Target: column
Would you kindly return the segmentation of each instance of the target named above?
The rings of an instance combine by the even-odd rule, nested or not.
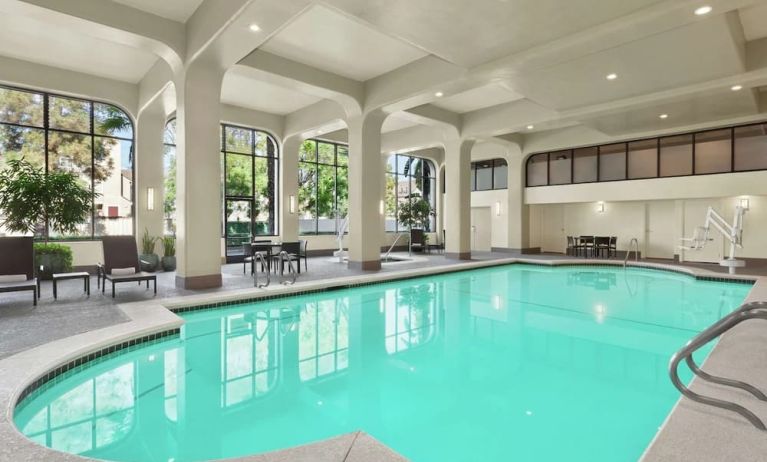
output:
[[[177,100],[177,204],[178,218],[177,241],[178,265],[176,286],[188,289],[201,289],[222,286],[221,267],[222,259],[221,228],[222,214],[221,191],[220,128],[220,94],[223,71],[214,66],[195,61],[176,82]]]
[[[508,246],[512,251],[522,253],[539,253],[540,249],[530,249],[529,230],[530,226],[529,207],[525,202],[524,196],[525,188],[525,163],[520,152],[507,156],[508,171],[507,198],[508,203],[507,207],[508,223]]]
[[[298,164],[299,152],[303,139],[299,136],[291,136],[284,141],[281,156],[282,167],[280,171],[280,202],[281,206],[280,219],[281,220],[280,233],[282,241],[289,242],[294,242],[298,240],[299,233],[298,208]]]
[[[165,122],[165,116],[161,103],[158,99],[140,113],[137,120],[135,160],[136,166],[136,217],[137,221],[136,238],[140,238],[146,228],[151,236],[163,236],[164,232],[163,220],[164,216],[163,201],[164,179],[163,156],[163,133]],[[150,196],[149,191],[151,187],[153,202],[149,203]]]
[[[445,142],[445,178],[446,190],[445,195],[444,218],[446,236],[446,243],[445,256],[452,259],[471,260],[471,209],[470,184],[471,150],[475,141],[455,139]]]
[[[349,268],[375,271],[381,269],[381,230],[383,226],[383,214],[381,208],[384,186],[384,173],[381,160],[381,128],[386,114],[378,110],[351,118],[347,121],[349,138]]]

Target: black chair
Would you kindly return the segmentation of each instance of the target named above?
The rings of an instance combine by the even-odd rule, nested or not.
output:
[[[308,255],[307,251],[308,247],[308,241],[304,239],[305,240],[299,240],[300,245],[299,258],[299,270],[300,268],[300,259],[304,259],[305,270],[308,271]]]
[[[39,280],[35,277],[34,244],[32,237],[1,237],[0,242],[0,278],[0,292],[33,291],[33,305],[37,307],[37,301],[40,294],[40,287]]]
[[[573,236],[567,236],[567,245],[565,254],[569,256],[571,256],[575,255],[576,249],[576,245],[575,240]]]
[[[136,242],[134,236],[103,236],[102,240],[104,259],[104,263],[98,265],[98,269],[99,273],[98,277],[102,282],[102,293],[105,292],[106,281],[110,281],[112,286],[112,297],[115,298],[115,284],[127,282],[140,282],[145,281],[148,289],[150,280],[154,282],[154,293],[157,294],[157,284],[156,275],[141,271]]]
[[[411,250],[415,250],[424,251],[425,247],[424,239],[425,233],[424,235],[424,230],[420,229],[410,229],[410,244]]]
[[[243,244],[243,255],[246,255],[243,259],[243,274],[246,274],[246,267],[249,263],[251,267],[251,274],[253,274],[254,269],[254,258],[252,246],[251,244]]]
[[[274,262],[273,268],[276,273],[279,267],[280,274],[284,274],[284,263],[282,259],[282,252],[286,252],[288,258],[291,262],[298,261],[299,263],[296,269],[299,274],[301,273],[300,257],[299,256],[301,248],[300,242],[283,242],[279,253],[271,255],[272,264]]]
[[[251,264],[251,275],[255,272],[255,262],[261,259],[256,256],[259,255],[264,258],[261,264],[261,269],[262,273],[264,270],[271,271],[272,246],[271,241],[265,241],[266,243],[263,241],[257,241],[249,246],[252,253]],[[264,262],[266,263],[266,267],[264,267]]]
[[[608,251],[608,257],[616,257],[617,255],[617,236],[611,236],[610,239]]]
[[[609,252],[610,240],[611,238],[607,236],[596,236],[594,239],[594,245],[593,247],[595,255],[598,255],[600,258],[606,254],[609,259],[610,254]]]
[[[577,239],[579,239],[579,246],[583,253],[585,258],[588,258],[589,250],[594,256],[594,246],[595,240],[594,236],[581,236]]]

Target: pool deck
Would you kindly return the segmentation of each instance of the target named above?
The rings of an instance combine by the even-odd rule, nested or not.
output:
[[[517,262],[548,264],[622,264],[616,261],[584,260],[548,255],[509,258],[509,254],[487,253],[470,262],[447,260],[440,256],[428,256],[416,262],[387,265],[383,271],[371,273],[349,271],[342,265],[317,258],[309,260],[310,272],[303,275],[294,286],[273,285],[265,289],[252,288],[252,278],[242,276],[242,265],[227,265],[223,268],[225,288],[201,292],[177,290],[172,285],[172,273],[158,276],[158,298],[139,286],[124,285],[116,300],[96,293],[87,300],[79,291],[76,284],[61,285],[59,303],[44,295],[41,305],[34,310],[24,298],[3,297],[0,306],[0,405],[3,411],[0,417],[0,461],[76,461],[84,458],[51,450],[33,443],[20,434],[12,422],[13,409],[21,393],[28,385],[55,368],[100,349],[135,338],[180,327],[183,320],[167,309],[351,285],[370,283]],[[767,449],[767,438],[738,415],[692,402],[681,398],[642,458],[646,462],[677,460],[718,461],[764,460]],[[767,354],[767,342],[761,322],[743,323],[725,334],[713,350],[705,364],[706,371],[749,382],[763,390],[767,390],[767,365],[762,360]],[[362,430],[297,448],[233,460],[245,462],[309,461],[318,462],[354,461],[381,462],[406,460],[384,446]],[[740,403],[767,419],[767,405],[744,392],[710,385],[695,379],[690,387],[695,391]],[[671,269],[697,276],[723,277],[717,266],[709,265],[704,268],[643,262],[636,266]],[[746,301],[767,301],[767,276],[745,277],[757,281]]]

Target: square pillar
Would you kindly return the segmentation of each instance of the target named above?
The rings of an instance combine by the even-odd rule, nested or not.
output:
[[[299,136],[293,136],[286,139],[283,144],[281,156],[280,183],[280,198],[281,210],[280,217],[281,223],[280,230],[280,234],[282,241],[289,242],[293,242],[297,241],[299,237],[298,204],[298,162],[300,149],[303,139]],[[293,198],[291,206],[291,197]]]
[[[194,63],[176,83],[177,100],[177,208],[178,218],[177,241],[178,263],[176,286],[188,289],[200,289],[218,287],[222,285],[221,267],[222,207],[220,143],[220,95],[223,72],[214,66]]]
[[[383,214],[380,209],[384,196],[384,172],[381,160],[381,127],[387,114],[377,110],[367,114],[350,118],[347,122],[349,137],[349,166],[348,170],[349,198],[349,268],[375,271],[381,269],[381,239],[383,223]]]
[[[525,202],[525,163],[521,155],[510,155],[507,159],[508,169],[507,190],[508,194],[507,199],[508,203],[507,207],[508,211],[508,246],[512,251],[522,253],[540,253],[540,248],[534,249],[530,248],[529,239],[530,218],[529,207]]]
[[[135,158],[136,170],[136,215],[137,221],[136,234],[137,241],[142,236],[145,229],[153,236],[162,237],[164,233],[163,221],[164,217],[163,196],[164,187],[163,148],[163,135],[165,124],[165,116],[159,99],[139,114],[137,121]],[[148,203],[149,196],[147,191],[152,188],[154,197],[153,204]]]
[[[445,194],[444,217],[446,240],[445,256],[452,259],[471,260],[471,195],[470,186],[471,150],[474,144],[474,140],[461,140],[457,139],[445,142],[445,183],[446,189]]]

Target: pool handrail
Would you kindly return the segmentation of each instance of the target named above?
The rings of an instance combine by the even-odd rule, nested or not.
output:
[[[693,353],[699,349],[741,323],[753,319],[760,319],[767,320],[767,302],[750,302],[742,305],[733,312],[722,318],[688,341],[686,345],[672,356],[669,366],[669,375],[674,386],[685,396],[694,401],[738,413],[746,419],[756,428],[763,431],[767,431],[767,427],[762,420],[744,406],[728,401],[699,394],[690,390],[680,379],[678,373],[679,363],[684,360],[695,375],[704,380],[721,385],[738,388],[748,392],[761,401],[767,401],[767,396],[757,388],[745,382],[711,375],[701,370],[692,357]]]
[[[627,263],[631,253],[632,249],[632,244],[634,244],[634,255],[635,263],[638,262],[639,248],[638,239],[636,238],[632,238],[629,243],[629,247],[626,253],[623,264],[624,268],[627,266]]]
[[[280,269],[284,268],[284,264],[287,260],[289,271],[292,275],[292,279],[290,282],[283,280],[282,283],[284,285],[291,285],[295,284],[297,277],[297,273],[295,267],[293,266],[293,262],[288,253],[289,252],[282,250],[279,255],[280,263]],[[284,271],[280,272],[284,275]]]
[[[266,284],[258,284],[258,272],[255,268],[255,261],[254,264],[254,269],[253,273],[254,277],[254,286],[260,288],[264,288],[269,286],[271,281],[270,280],[270,271],[265,259],[262,253],[257,252],[253,255],[258,261],[261,265],[261,268],[267,268],[266,275]]]

